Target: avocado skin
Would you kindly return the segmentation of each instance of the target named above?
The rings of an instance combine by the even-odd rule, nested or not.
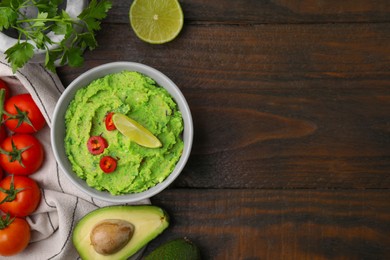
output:
[[[176,260],[200,260],[201,258],[199,248],[195,244],[185,237],[186,238],[181,238],[170,241],[158,247],[148,255],[142,259],[146,260],[159,260],[163,259]]]

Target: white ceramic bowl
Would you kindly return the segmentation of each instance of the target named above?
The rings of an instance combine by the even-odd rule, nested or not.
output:
[[[57,103],[54,112],[51,131],[51,136],[52,148],[56,159],[62,170],[72,183],[82,191],[95,198],[110,202],[121,203],[127,203],[134,202],[151,197],[162,191],[176,179],[184,167],[189,157],[193,140],[193,125],[191,113],[187,103],[183,95],[177,86],[166,76],[157,70],[148,66],[142,64],[130,62],[114,62],[96,67],[84,73],[77,78],[67,87]],[[64,142],[65,132],[65,114],[69,104],[74,97],[77,90],[86,86],[95,79],[103,77],[109,74],[119,72],[125,70],[136,71],[146,75],[155,80],[159,85],[163,87],[169,92],[176,102],[182,114],[184,125],[183,137],[184,147],[182,155],[172,173],[162,182],[144,192],[120,195],[112,195],[106,191],[100,191],[88,186],[84,180],[80,178],[73,172],[71,164],[65,152]]]

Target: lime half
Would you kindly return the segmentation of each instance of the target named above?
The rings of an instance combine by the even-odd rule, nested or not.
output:
[[[143,41],[154,44],[159,44],[171,41],[179,34],[183,26],[183,13],[178,0],[135,0],[131,6],[129,15],[130,17],[130,23],[136,35]]]
[[[131,140],[142,146],[150,148],[154,148],[161,147],[162,145],[158,138],[153,135],[150,131],[145,128],[140,124],[134,120],[130,118],[125,115],[119,113],[115,113],[112,117],[112,120],[119,132],[126,136]]]

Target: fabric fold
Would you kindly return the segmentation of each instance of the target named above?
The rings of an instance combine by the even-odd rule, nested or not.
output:
[[[7,257],[7,259],[27,259],[31,260],[54,259],[77,259],[78,255],[71,241],[72,233],[74,227],[78,220],[91,211],[101,207],[113,205],[113,204],[93,198],[77,189],[63,173],[56,161],[51,147],[50,136],[50,130],[52,118],[56,103],[64,90],[63,86],[57,75],[45,69],[43,65],[30,63],[26,65],[13,74],[10,66],[7,62],[3,53],[0,53],[0,78],[8,84],[11,90],[11,95],[26,93],[30,93],[44,116],[48,125],[34,135],[41,141],[45,151],[45,158],[42,167],[35,173],[29,176],[37,182],[41,189],[42,197],[38,209],[30,216],[26,218],[29,223],[32,231],[31,241],[28,247],[21,253],[11,257]],[[150,200],[146,199],[136,204],[150,204]]]

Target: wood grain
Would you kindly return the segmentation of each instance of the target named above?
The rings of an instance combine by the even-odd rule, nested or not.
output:
[[[275,89],[275,84],[284,89],[297,88],[297,80],[309,80],[313,81],[326,80],[380,80],[389,76],[389,55],[390,29],[387,24],[338,24],[330,26],[326,24],[303,25],[299,24],[230,26],[214,25],[206,26],[187,25],[175,41],[162,45],[151,45],[143,42],[138,39],[128,25],[120,24],[104,24],[97,37],[100,46],[92,52],[86,51],[87,62],[82,69],[74,69],[64,68],[67,75],[64,79],[66,85],[82,71],[102,63],[117,60],[125,60],[143,62],[158,68],[173,78],[184,89],[202,90],[204,88],[231,90],[250,91],[259,88],[269,90]],[[316,91],[326,92],[327,90],[314,86]],[[355,88],[351,82],[348,88]],[[121,32],[113,37],[114,32]],[[358,90],[365,91],[361,86]]]
[[[338,188],[390,188],[390,145],[389,141],[390,127],[390,92],[388,81],[390,74],[390,27],[386,24],[339,24],[332,26],[326,24],[308,25],[210,26],[206,27],[194,25],[186,26],[181,36],[173,42],[166,45],[150,45],[139,41],[125,25],[115,24],[106,24],[98,37],[101,48],[86,53],[86,64],[82,69],[60,68],[63,82],[68,83],[81,72],[100,64],[118,60],[126,60],[144,63],[159,69],[173,80],[180,87],[188,102],[194,119],[195,137],[192,155],[184,172],[176,183],[176,187],[260,188],[313,188],[317,187]],[[111,33],[121,31],[114,39]]]
[[[362,0],[348,0],[342,1],[330,0],[326,1],[310,0],[272,0],[268,1],[252,0],[218,0],[214,1],[200,0],[179,1],[183,9],[185,21],[189,23],[195,23],[199,24],[210,23],[230,24],[289,23],[322,23],[337,22],[341,23],[352,22],[390,22],[390,6],[387,0],[374,0],[370,1]],[[133,1],[114,1],[113,7],[107,20],[112,23],[129,23],[128,15],[130,6]]]
[[[168,189],[152,198],[152,203],[163,207],[171,216],[171,226],[148,246],[146,254],[164,242],[179,237],[187,236],[199,245],[204,259],[390,259],[390,2],[386,0],[348,0],[344,1],[294,0],[222,0],[180,1],[185,15],[184,29],[174,41],[161,45],[150,45],[139,40],[130,28],[128,14],[132,1],[114,1],[114,5],[97,36],[99,48],[85,53],[86,62],[82,68],[61,67],[57,71],[65,86],[83,72],[98,65],[114,61],[132,61],[147,64],[163,72],[177,84],[188,101],[194,121],[194,142],[191,156],[181,175]]]
[[[164,233],[150,244],[147,250],[149,252],[162,243],[171,239],[186,236],[194,241],[200,248],[204,259],[388,259],[390,255],[390,212],[389,191],[361,190],[357,191],[313,190],[200,190],[177,189],[166,191],[152,199],[152,203],[166,209],[171,216],[171,225]]]

